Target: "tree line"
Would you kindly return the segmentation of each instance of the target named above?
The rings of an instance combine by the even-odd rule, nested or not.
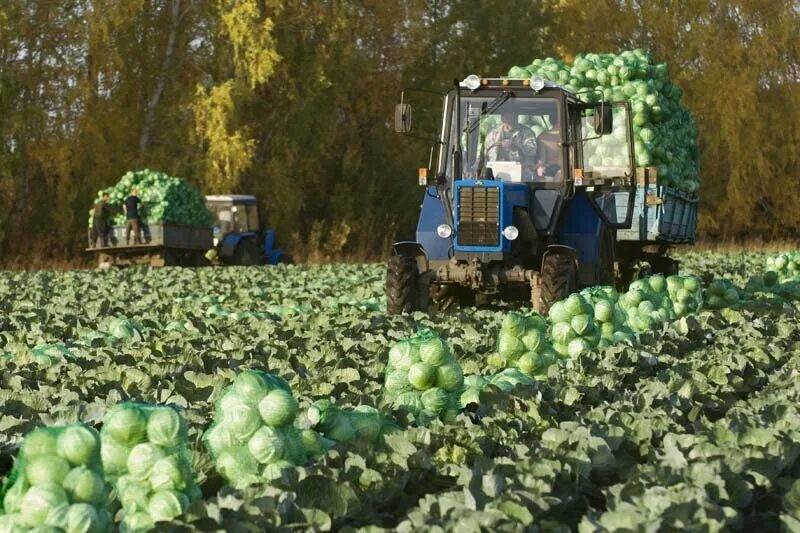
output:
[[[579,52],[645,48],[666,62],[699,126],[702,176],[699,234],[708,239],[794,238],[800,221],[800,205],[793,192],[800,173],[800,13],[796,1],[724,0],[526,0],[126,0],[7,0],[0,5],[0,257],[1,261],[75,260],[85,245],[87,214],[97,190],[115,183],[128,169],[153,168],[188,179],[206,193],[254,193],[285,246],[309,258],[379,258],[393,239],[413,235],[422,192],[416,185],[416,168],[428,162],[428,148],[392,132],[393,107],[403,86],[441,89],[470,73],[499,76],[540,56],[570,58]],[[419,124],[434,133],[438,109],[433,105]]]

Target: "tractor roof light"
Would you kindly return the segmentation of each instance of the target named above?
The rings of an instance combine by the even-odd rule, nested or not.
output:
[[[510,241],[513,241],[517,239],[519,235],[519,231],[517,227],[510,225],[503,229],[503,236]]]
[[[480,77],[474,74],[471,74],[464,79],[463,84],[469,89],[473,91],[477,90],[481,85],[481,81]]]
[[[439,237],[445,239],[449,238],[452,234],[452,228],[447,224],[442,224],[437,227],[436,231]]]
[[[530,86],[533,90],[537,92],[542,90],[545,86],[545,82],[543,78],[539,76],[534,76],[529,79]]]

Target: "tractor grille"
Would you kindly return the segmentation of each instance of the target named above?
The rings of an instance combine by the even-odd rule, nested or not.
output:
[[[459,215],[458,222],[458,241],[460,245],[473,246],[499,246],[500,189],[496,187],[463,187],[458,190]]]

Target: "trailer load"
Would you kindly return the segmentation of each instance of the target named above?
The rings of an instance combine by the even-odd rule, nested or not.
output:
[[[122,206],[126,198],[136,189],[141,200],[140,215],[142,223],[151,224],[168,224],[198,227],[212,227],[213,216],[206,206],[205,199],[201,192],[182,178],[170,176],[166,173],[144,169],[146,170],[127,172],[114,186],[98,191],[97,202],[101,200],[104,193],[110,194],[108,204],[115,212],[112,223],[117,226],[124,226],[126,221]],[[92,218],[90,214],[89,224],[91,228]]]
[[[601,54],[593,53],[577,54],[571,63],[552,58],[536,59],[529,65],[512,67],[508,73],[509,78],[526,79],[536,76],[555,82],[586,102],[611,101],[629,101],[632,107],[635,157],[638,168],[654,166],[657,170],[657,185],[672,187],[684,193],[698,192],[699,184],[697,138],[697,127],[688,110],[681,103],[682,90],[669,80],[667,63],[654,64],[648,51],[638,49],[617,54]],[[592,146],[593,152],[588,155],[589,163],[610,165],[617,159],[624,159],[627,154],[611,151],[621,145],[613,139],[625,135],[623,124],[616,124],[613,135]]]

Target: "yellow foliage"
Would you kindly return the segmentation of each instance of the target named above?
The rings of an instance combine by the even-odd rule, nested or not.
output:
[[[248,138],[244,130],[230,130],[229,125],[234,108],[233,81],[228,81],[223,84],[213,88],[208,92],[202,87],[197,88],[194,108],[195,130],[198,136],[206,145],[206,155],[207,163],[206,180],[210,190],[229,191],[235,188],[241,175],[251,164],[255,148],[255,141]]]
[[[224,34],[229,38],[234,50],[234,64],[238,75],[244,78],[251,88],[265,82],[274,71],[276,65],[281,59],[275,49],[275,42],[272,35],[273,21],[270,17],[263,16],[256,0],[218,0],[217,4]]]

